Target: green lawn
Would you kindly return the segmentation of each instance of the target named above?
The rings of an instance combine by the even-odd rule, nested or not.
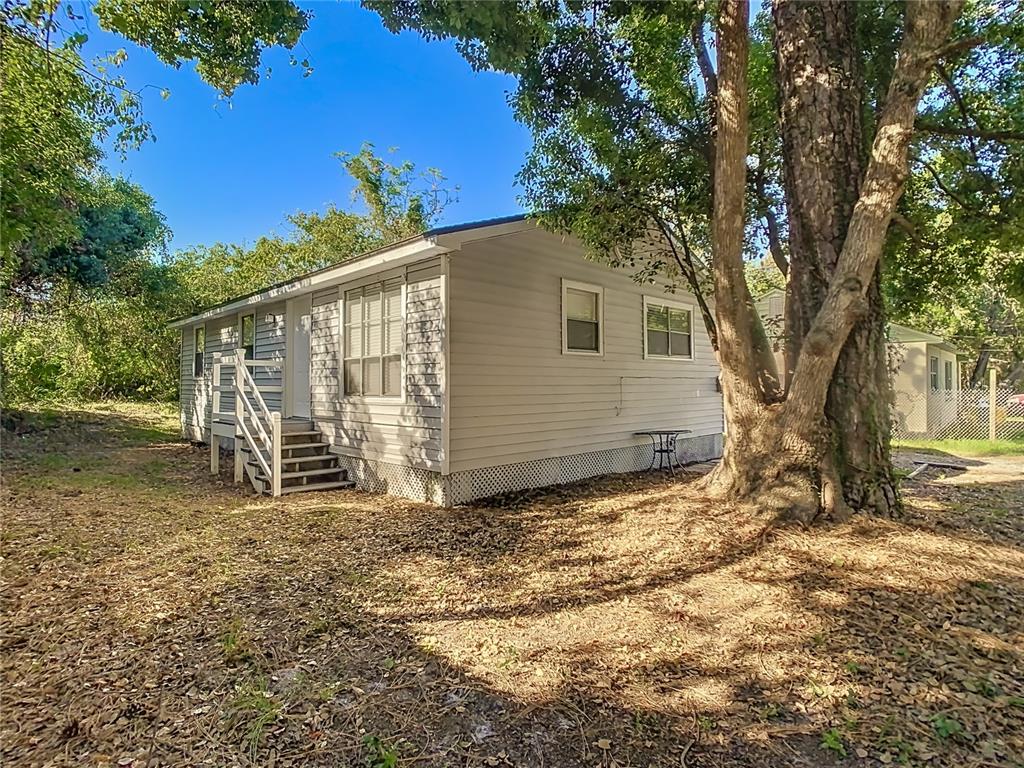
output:
[[[894,441],[894,446],[898,448],[975,457],[980,456],[989,456],[1024,455],[1024,436],[993,440],[916,440]]]

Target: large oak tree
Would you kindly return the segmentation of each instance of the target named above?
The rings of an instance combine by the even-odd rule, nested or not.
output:
[[[710,485],[727,494],[770,501],[801,520],[850,506],[891,514],[900,508],[889,456],[889,398],[879,260],[907,171],[907,156],[921,97],[939,62],[961,65],[971,48],[995,36],[1005,19],[996,14],[985,33],[963,29],[950,41],[960,4],[800,3],[780,0],[750,28],[747,5],[720,2],[718,20],[707,19],[701,2],[468,4],[409,0],[397,3],[367,2],[393,31],[413,27],[429,37],[453,38],[470,63],[511,73],[519,82],[511,104],[534,133],[535,147],[521,175],[529,202],[546,225],[576,233],[595,257],[633,270],[637,279],[668,278],[694,291],[721,362],[729,431],[725,456]],[[788,277],[785,370],[776,372],[743,275],[743,256],[759,238]],[[708,46],[707,24],[717,29],[717,49]]]

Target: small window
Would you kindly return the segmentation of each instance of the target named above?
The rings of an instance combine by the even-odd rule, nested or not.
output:
[[[562,289],[563,352],[578,354],[603,354],[603,289],[599,286],[591,285],[562,280]]]
[[[953,391],[953,365],[952,361],[944,361],[944,385],[946,391]]]
[[[241,316],[240,329],[241,346],[246,350],[246,359],[254,359],[255,355],[255,346],[256,330],[255,313]]]
[[[193,376],[198,377],[203,376],[204,370],[205,342],[205,326],[199,326],[194,329],[194,345],[193,368]]]
[[[933,391],[939,391],[939,358],[934,356],[929,358],[929,367],[930,389]]]
[[[693,359],[692,335],[692,309],[689,305],[644,297],[645,337],[645,358],[656,358]]]
[[[400,283],[378,283],[346,292],[344,302],[344,383],[346,395],[356,395],[400,397],[402,393],[402,376],[403,332],[401,299],[402,287]]]

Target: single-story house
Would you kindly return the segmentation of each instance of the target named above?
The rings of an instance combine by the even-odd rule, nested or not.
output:
[[[895,433],[904,437],[928,434],[934,435],[957,418],[961,385],[958,361],[959,350],[941,337],[889,322],[888,329],[888,350],[893,379],[893,425]],[[785,292],[777,288],[761,296],[755,303],[765,324],[767,333],[774,343],[777,364],[782,368],[783,358],[781,340],[785,307]]]
[[[208,309],[173,323],[181,332],[181,433],[195,442],[211,442],[211,468],[217,469],[218,444],[235,449],[236,481],[247,475],[257,489],[274,493],[349,485],[447,505],[504,492],[574,481],[596,475],[647,469],[653,461],[653,440],[633,434],[645,430],[686,430],[676,443],[679,460],[706,460],[721,455],[724,424],[717,363],[693,296],[658,285],[639,285],[628,273],[587,259],[579,242],[544,230],[523,216],[428,230],[423,234]]]

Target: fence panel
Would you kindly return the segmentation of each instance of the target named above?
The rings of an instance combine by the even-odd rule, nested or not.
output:
[[[990,439],[994,425],[995,439],[1024,437],[1024,402],[1020,402],[1011,388],[995,387],[995,416],[993,425],[992,412],[992,390],[985,386],[954,391],[934,391],[924,396],[927,401],[927,430],[912,432],[903,427],[900,419],[894,418],[893,438],[897,440],[918,439]]]

